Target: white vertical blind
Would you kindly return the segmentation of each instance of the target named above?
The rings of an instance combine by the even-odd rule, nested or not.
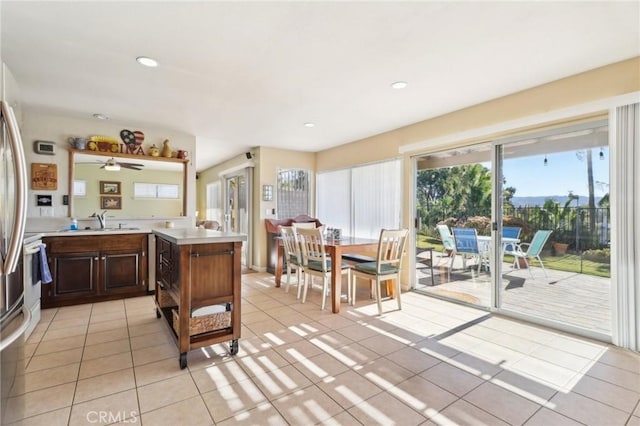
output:
[[[615,133],[616,137],[612,155],[613,169],[612,190],[616,199],[612,206],[612,214],[615,238],[612,259],[614,275],[612,277],[612,289],[614,304],[614,327],[613,340],[616,345],[640,352],[640,218],[638,214],[640,206],[640,105],[637,103],[616,108]]]
[[[223,223],[222,206],[221,181],[216,181],[211,183],[207,184],[206,189],[206,220],[214,220],[222,224]]]
[[[317,175],[317,180],[316,185],[317,191],[317,218],[325,225],[329,227],[342,229],[345,235],[351,235],[351,169],[349,169],[321,173]]]
[[[317,180],[318,214],[318,219],[328,226],[342,229],[344,234],[364,238],[378,238],[382,228],[399,228],[401,216],[401,160],[392,160],[374,164],[318,174]]]
[[[354,168],[352,173],[353,195],[353,218],[354,230],[353,235],[366,238],[379,238],[381,228],[398,228],[400,223],[401,189],[401,173],[399,160],[394,160],[381,163]]]

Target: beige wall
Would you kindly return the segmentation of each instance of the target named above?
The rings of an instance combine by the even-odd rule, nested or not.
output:
[[[187,216],[193,217],[195,213],[195,157],[195,136],[153,127],[127,123],[120,123],[110,120],[85,119],[44,113],[30,110],[23,110],[22,135],[28,169],[32,163],[57,163],[58,183],[58,189],[54,191],[37,191],[37,193],[49,194],[53,195],[53,217],[68,217],[68,208],[62,204],[62,196],[68,194],[69,159],[67,138],[71,136],[78,136],[87,137],[93,135],[101,135],[119,138],[119,134],[122,129],[137,130],[143,131],[145,135],[145,153],[149,154],[148,149],[151,145],[162,146],[163,139],[169,139],[171,148],[175,150],[180,149],[187,150],[192,157],[187,169]],[[33,149],[33,143],[37,140],[55,141],[57,152],[56,156],[36,154]],[[36,207],[34,192],[30,190],[28,198],[28,217],[33,218],[42,217],[40,208]],[[177,213],[172,210],[171,215]]]

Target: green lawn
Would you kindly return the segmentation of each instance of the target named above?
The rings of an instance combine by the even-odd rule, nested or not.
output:
[[[610,264],[606,263],[600,263],[582,259],[582,262],[579,255],[571,254],[567,254],[560,256],[554,256],[549,252],[543,252],[542,259],[546,268],[551,269],[585,274],[603,277],[610,277]],[[442,251],[443,247],[439,239],[423,235],[418,235],[418,248],[425,247],[433,247],[434,251]],[[505,262],[513,262],[513,257],[509,256],[505,256]],[[531,260],[533,266],[540,266],[536,260]]]

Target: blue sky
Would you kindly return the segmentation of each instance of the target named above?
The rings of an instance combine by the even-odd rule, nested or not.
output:
[[[547,155],[548,163],[544,167],[544,155],[539,155],[514,159],[504,159],[504,175],[506,179],[506,186],[512,186],[517,189],[515,196],[528,196],[567,195],[570,189],[579,196],[588,196],[587,165],[585,154],[583,161],[577,157],[576,151],[569,152],[555,153]],[[609,149],[603,148],[604,160],[599,159],[599,149],[593,149],[593,163],[594,183],[599,181],[609,184]],[[595,197],[600,197],[608,192],[608,186],[594,184]]]

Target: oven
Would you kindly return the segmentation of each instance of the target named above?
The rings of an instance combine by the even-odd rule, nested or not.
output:
[[[42,240],[42,234],[37,234],[25,236],[23,248],[24,280],[24,306],[29,309],[31,316],[31,321],[25,333],[25,337],[29,337],[31,333],[41,319],[40,304],[41,293],[40,254],[41,248],[45,246]]]

